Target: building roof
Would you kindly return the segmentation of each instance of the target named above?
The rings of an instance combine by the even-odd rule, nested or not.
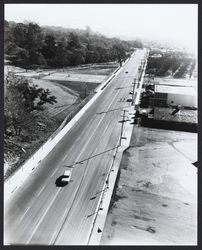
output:
[[[157,85],[156,83],[155,87],[155,91],[156,93],[160,93],[177,94],[182,95],[197,96],[197,89],[196,87],[186,86],[188,87],[180,86],[175,86],[161,85]]]
[[[186,87],[190,86],[197,87],[198,81],[197,83],[197,79],[192,79],[194,78],[188,79],[187,78],[181,79],[166,77],[155,77],[154,79],[154,83],[158,85],[162,85],[175,86],[182,86]]]

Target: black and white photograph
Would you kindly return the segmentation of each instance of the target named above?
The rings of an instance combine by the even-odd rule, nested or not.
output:
[[[4,77],[4,115],[3,206],[3,245],[22,246],[36,245],[41,246],[119,246],[198,246],[198,222],[198,4],[190,3],[166,4],[102,3],[4,3]]]

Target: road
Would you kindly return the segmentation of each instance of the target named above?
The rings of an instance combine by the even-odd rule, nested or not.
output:
[[[41,163],[39,167],[27,178],[22,187],[19,187],[11,197],[4,205],[4,244],[9,245],[23,244],[44,245],[84,245],[87,243],[95,211],[98,204],[99,196],[104,184],[106,176],[111,164],[114,151],[119,139],[121,130],[121,124],[123,108],[132,104],[126,101],[130,96],[129,93],[133,88],[133,79],[137,78],[138,68],[146,52],[145,50],[137,50],[128,62],[123,67],[119,74],[115,77],[93,104]],[[55,184],[56,179],[61,176],[66,168],[73,165],[72,181],[64,187],[57,187]],[[95,199],[90,199],[95,196]]]

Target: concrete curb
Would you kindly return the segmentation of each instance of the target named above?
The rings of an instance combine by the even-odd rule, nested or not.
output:
[[[98,92],[104,89],[114,77],[118,74],[119,74],[119,73],[122,69],[128,62],[130,59],[129,57],[123,64],[121,68],[120,65],[118,68],[114,70],[110,77],[104,82],[98,86],[95,90],[95,92]]]
[[[106,190],[108,191],[104,192],[100,199],[97,207],[89,238],[87,244],[90,245],[99,245],[102,235],[109,208],[115,185],[117,176],[124,151],[130,146],[130,142],[132,135],[134,125],[131,125],[131,122],[134,122],[133,118],[136,112],[134,109],[136,107],[132,106],[128,108],[127,107],[128,115],[128,121],[126,121],[123,131],[123,135],[126,139],[122,140],[121,147],[117,148],[117,150],[114,155],[114,159],[112,160],[112,164],[110,168],[109,169],[109,183],[112,185]],[[140,100],[140,95],[142,87],[145,72],[147,63],[147,58],[146,58],[141,77],[140,81],[139,88],[134,90],[137,92],[136,96],[135,105],[138,105]],[[104,191],[106,188],[106,181],[103,188]],[[147,52],[146,57],[148,57],[148,53]]]
[[[127,108],[128,114],[128,121],[126,121],[123,131],[123,136],[127,138],[126,139],[122,139],[121,146],[116,148],[109,172],[107,177],[109,185],[105,183],[103,189],[104,190],[108,190],[102,193],[104,194],[100,197],[96,211],[92,225],[92,227],[89,239],[87,243],[89,245],[99,245],[102,235],[102,231],[103,231],[111,200],[111,196],[112,197],[117,176],[124,151],[130,146],[130,142],[132,135],[133,129],[133,125],[130,125],[133,121],[132,117],[134,116],[134,106],[130,106],[132,107]],[[99,227],[100,231],[97,231]]]

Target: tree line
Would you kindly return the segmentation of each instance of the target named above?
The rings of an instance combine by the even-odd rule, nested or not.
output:
[[[171,75],[175,78],[184,78],[188,74],[191,79],[192,75],[196,65],[196,59],[193,57],[184,52],[180,52],[180,51],[160,53],[161,57],[152,57],[153,53],[151,50],[147,66],[147,68],[146,72],[149,74],[156,76],[162,77]]]
[[[67,29],[58,27],[41,27],[37,24],[32,22],[26,23],[18,23],[5,21],[5,57],[13,64],[24,68],[47,67],[58,67],[75,66],[80,64],[99,63],[119,60],[120,64],[125,59],[130,52],[132,47],[141,48],[144,46],[140,40],[131,41],[125,41],[115,38],[108,38],[100,34],[93,32],[88,26],[85,30],[71,29]]]

